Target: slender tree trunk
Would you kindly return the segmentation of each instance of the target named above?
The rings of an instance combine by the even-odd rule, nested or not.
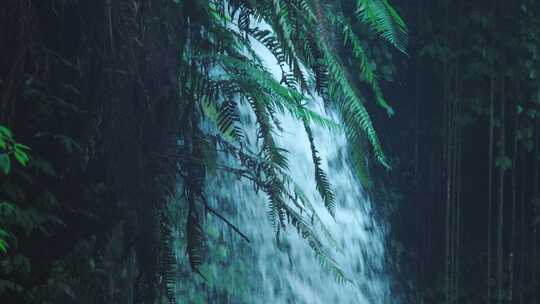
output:
[[[487,226],[488,233],[487,240],[488,238],[487,271],[487,302],[491,302],[491,286],[492,278],[491,269],[492,261],[491,263],[492,238],[491,234],[492,230],[492,223],[493,209],[492,205],[493,201],[493,164],[494,136],[494,114],[495,92],[495,88],[496,78],[494,57],[495,51],[496,23],[497,7],[497,0],[493,0],[493,17],[492,24],[491,51],[493,54],[490,61],[490,65],[492,68],[490,82],[490,91],[489,122],[489,126],[488,169],[488,228]]]
[[[450,211],[450,257],[450,302],[452,303],[454,300],[454,277],[455,255],[455,210],[456,210],[455,205],[455,170],[456,168],[455,163],[456,159],[455,154],[455,142],[454,135],[455,131],[454,122],[454,113],[455,95],[454,91],[450,103],[451,112],[450,110],[450,119],[451,121],[449,133],[449,154],[451,155],[451,159],[448,170],[449,170],[449,189]]]
[[[527,187],[527,155],[525,152],[526,150],[522,148],[521,164],[520,197],[520,234],[521,242],[520,259],[519,284],[519,303],[524,304],[524,299],[525,279],[527,255],[526,248],[527,232],[528,230],[525,224],[525,207]]]
[[[457,149],[457,144],[458,140],[457,135],[457,126],[456,122],[458,99],[458,63],[455,63],[452,72],[452,89],[450,101],[450,111],[449,142],[449,153],[451,156],[451,161],[449,165],[449,174],[450,192],[449,196],[450,202],[450,301],[455,303],[456,291],[456,280],[457,236],[457,228],[458,224],[457,219],[457,186],[457,160],[458,156]]]
[[[518,129],[518,115],[516,111],[511,111],[517,114],[514,115],[513,139],[512,166],[511,184],[512,182],[512,197],[511,201],[512,205],[511,222],[510,250],[509,252],[508,265],[509,269],[508,270],[509,281],[508,292],[508,303],[511,304],[513,300],[514,269],[515,240],[516,234],[516,181],[518,153],[518,139],[517,135]],[[519,89],[517,89],[516,94],[518,97]]]
[[[430,187],[421,189],[420,186],[421,185],[419,168],[420,158],[420,121],[420,109],[419,109],[422,96],[422,91],[420,86],[421,74],[420,56],[417,52],[414,57],[415,77],[415,135],[414,156],[415,196],[419,199],[426,197],[426,190],[430,193]],[[417,275],[417,283],[421,291],[424,287],[424,275],[426,267],[429,263],[428,258],[429,254],[427,251],[428,236],[426,232],[429,228],[429,221],[422,221],[422,211],[419,207],[417,219],[420,225],[418,232],[419,237],[418,250],[419,257]],[[423,20],[422,16],[423,12],[423,0],[419,0],[416,12],[416,34],[419,35],[420,30]],[[424,204],[424,200],[419,203]],[[426,212],[425,207],[423,212]]]
[[[532,199],[533,207],[533,220],[537,218],[538,211],[538,159],[537,152],[538,154],[538,136],[539,131],[538,119],[536,119],[534,125],[535,125],[534,136],[534,148],[532,157],[534,165],[533,182],[533,195]],[[532,234],[532,251],[529,266],[531,270],[531,289],[532,293],[531,297],[532,303],[536,303],[536,258],[538,247],[537,249],[536,241],[537,225],[534,224]]]
[[[461,114],[462,92],[461,61],[461,57],[458,55],[456,66],[455,100],[454,125],[454,149],[455,155],[454,168],[454,200],[455,208],[454,251],[454,290],[453,301],[454,303],[459,301],[459,287],[460,251],[459,253],[460,246],[461,208],[460,204],[461,190],[461,157],[462,159],[461,149],[462,145],[461,132],[462,127],[459,123],[458,119]],[[457,27],[460,28],[462,23],[463,0],[458,0],[457,9]],[[457,30],[457,48],[462,49],[462,38],[461,31]]]
[[[450,293],[451,287],[450,276],[451,278],[450,269],[451,264],[450,239],[451,235],[450,231],[451,221],[451,169],[450,171],[452,158],[451,159],[449,135],[450,131],[450,116],[449,105],[447,105],[447,111],[446,118],[447,122],[446,145],[446,261],[445,265],[446,287],[446,302],[450,304]]]
[[[497,250],[496,254],[497,258],[497,303],[503,303],[504,292],[503,275],[503,248],[504,214],[504,191],[505,165],[502,161],[506,158],[505,131],[505,113],[506,109],[505,104],[506,99],[505,92],[505,81],[504,77],[501,82],[501,95],[500,93],[501,101],[501,117],[500,140],[500,146],[499,159],[501,163],[499,163],[499,201],[498,208],[497,231]]]
[[[415,134],[414,139],[414,194],[419,203],[423,204],[421,200],[425,195],[425,188],[420,190],[419,171],[419,140],[420,136],[419,113],[419,107],[421,95],[420,80],[420,58],[419,54],[415,54],[414,59],[414,63],[415,79],[414,83],[415,97],[415,106],[414,129]],[[426,221],[421,220],[423,212],[422,208],[417,208],[417,232],[419,236],[417,245],[419,258],[417,262],[417,276],[416,280],[419,288],[422,289],[424,268],[426,261],[424,251],[424,246],[425,240],[423,231],[425,226],[427,225]],[[422,10],[422,1],[420,0],[416,13],[417,14],[416,18],[417,22],[416,25],[418,31],[420,27]]]
[[[461,174],[462,168],[461,164],[462,160],[462,125],[456,125],[456,155],[457,160],[456,163],[456,182],[455,186],[456,190],[455,202],[456,214],[456,246],[455,250],[456,254],[455,263],[455,293],[454,297],[455,301],[459,301],[459,289],[460,267],[460,245],[461,239],[460,235],[461,231]],[[457,115],[460,115],[461,111],[462,93],[462,79],[460,74],[458,70],[457,94],[458,98],[456,108],[457,106]]]
[[[452,176],[451,171],[452,165],[451,140],[452,104],[452,99],[450,95],[452,92],[451,88],[452,76],[452,67],[448,59],[445,59],[444,84],[444,90],[445,120],[445,142],[444,151],[446,158],[444,161],[445,165],[445,197],[446,207],[445,254],[445,303],[450,304],[451,302],[451,292],[452,288],[451,273],[451,209],[451,178]],[[446,7],[446,12],[445,31],[449,34],[449,26],[450,20],[449,7]]]
[[[449,122],[449,133],[448,137],[449,143],[449,152],[450,157],[449,168],[449,177],[448,181],[449,185],[448,192],[448,198],[450,201],[450,302],[455,302],[456,294],[456,287],[457,245],[457,229],[458,225],[457,206],[457,197],[458,155],[458,131],[457,120],[458,98],[458,64],[454,64],[452,72],[453,82],[452,90],[449,101],[450,105]]]
[[[492,220],[492,207],[493,179],[493,157],[494,135],[494,105],[495,83],[495,73],[493,73],[491,77],[490,84],[490,96],[489,119],[489,133],[488,156],[488,211],[487,218],[488,216],[487,239],[488,243],[487,248],[487,298],[488,304],[491,299],[491,250],[492,244],[491,240]]]
[[[449,189],[450,211],[450,302],[454,304],[455,300],[456,288],[455,284],[457,247],[456,239],[457,225],[457,208],[456,204],[457,164],[457,106],[458,102],[457,98],[458,68],[458,64],[454,64],[453,73],[453,85],[450,101],[450,116],[449,153],[451,156],[449,166]]]

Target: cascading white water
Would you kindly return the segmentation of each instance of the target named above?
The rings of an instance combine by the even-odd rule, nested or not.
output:
[[[269,204],[264,196],[255,194],[252,186],[247,182],[242,182],[233,177],[228,181],[224,175],[209,185],[215,202],[233,202],[239,211],[234,221],[251,239],[252,254],[249,266],[263,278],[258,281],[258,286],[250,297],[253,303],[304,303],[309,304],[344,303],[395,303],[390,294],[390,283],[385,271],[385,255],[384,240],[387,229],[375,220],[372,210],[372,203],[365,194],[347,163],[347,158],[345,154],[346,140],[342,135],[315,128],[315,138],[321,157],[329,162],[326,169],[336,195],[335,220],[331,218],[323,205],[314,185],[313,168],[308,140],[301,125],[289,118],[282,119],[283,128],[289,131],[281,137],[281,146],[288,147],[291,173],[292,178],[303,188],[305,193],[314,205],[323,222],[334,237],[340,250],[331,253],[353,284],[341,284],[335,281],[333,275],[322,268],[305,240],[298,235],[292,226],[287,231],[285,253],[277,249],[274,232],[266,216]]]
[[[254,287],[247,291],[248,303],[342,304],[393,303],[399,302],[392,298],[390,292],[390,280],[385,268],[387,261],[384,244],[387,231],[386,227],[375,218],[371,200],[363,190],[360,183],[353,173],[346,154],[347,140],[343,134],[313,126],[314,139],[336,196],[335,220],[328,214],[315,187],[314,170],[308,138],[302,124],[287,115],[282,115],[280,121],[284,131],[278,138],[278,145],[287,149],[291,176],[311,201],[322,220],[337,242],[339,250],[329,250],[352,283],[341,284],[335,281],[333,274],[323,269],[306,241],[300,237],[292,226],[280,236],[284,241],[278,250],[273,229],[267,218],[268,202],[264,195],[255,193],[251,184],[234,176],[221,173],[209,180],[206,191],[211,203],[218,209],[234,209],[238,212],[226,212],[230,219],[251,239],[247,257],[245,252],[235,255],[239,250],[232,250],[233,259],[247,259],[246,263],[250,274],[245,280],[250,282]],[[254,47],[267,66],[276,76],[281,74],[277,64],[267,50],[254,42]],[[249,135],[254,143],[256,126],[249,115],[244,115],[244,122],[253,133]],[[216,279],[220,280],[219,268],[216,272]],[[322,109],[315,106],[314,110],[323,113]],[[235,163],[231,162],[227,164],[234,167]],[[220,162],[228,162],[225,158]]]

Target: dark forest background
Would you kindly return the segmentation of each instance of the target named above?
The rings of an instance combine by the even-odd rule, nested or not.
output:
[[[200,154],[197,135],[198,115],[184,115],[195,97],[192,89],[198,85],[194,79],[184,79],[185,87],[177,86],[178,74],[192,68],[177,56],[193,38],[185,28],[196,29],[206,23],[205,1],[116,1],[4,0],[0,5],[0,150],[0,231],[0,298],[8,303],[163,303],[174,300],[170,284],[180,274],[183,280],[199,280],[197,248],[193,249],[182,270],[171,264],[175,262],[168,203],[176,190],[179,161],[188,177],[199,176],[193,158],[181,158],[187,153]],[[388,243],[396,274],[393,290],[408,303],[537,303],[540,296],[538,239],[540,107],[540,2],[532,0],[506,1],[394,0],[390,2],[407,23],[409,39],[406,53],[388,45],[382,46],[363,31],[380,84],[395,113],[391,118],[384,108],[368,108],[393,170],[377,163],[377,152],[364,172],[363,184],[380,204],[379,209],[391,222],[392,239]],[[199,236],[196,211],[182,213],[193,226],[186,234]],[[209,298],[235,300],[205,286]],[[344,58],[352,57],[354,51],[345,47],[339,51]],[[203,53],[214,46],[205,40],[198,46]],[[327,19],[318,14],[324,40]],[[369,150],[369,138],[359,142]],[[218,233],[208,239],[222,241]],[[345,10],[352,2],[340,1]]]
[[[399,169],[388,175],[388,198],[395,202],[393,229],[399,241],[394,246],[395,254],[401,257],[399,264],[402,273],[412,281],[405,281],[410,303],[536,303],[538,299],[538,236],[536,222],[538,214],[538,37],[538,3],[533,1],[425,1],[402,1],[401,11],[406,17],[411,35],[409,49],[410,57],[402,60],[395,80],[388,89],[394,100],[398,99],[396,119],[378,122],[384,125],[389,148],[399,160]]]

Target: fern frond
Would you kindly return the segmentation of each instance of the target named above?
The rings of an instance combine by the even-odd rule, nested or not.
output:
[[[244,137],[243,133],[241,128],[237,126],[240,120],[238,115],[236,111],[236,102],[232,99],[227,100],[229,101],[224,102],[217,116],[217,125],[221,132],[227,137],[232,138],[238,142],[242,141]]]
[[[366,156],[364,147],[365,147],[364,139],[360,139],[350,143],[348,147],[349,153],[351,157],[351,162],[355,171],[357,177],[358,177],[361,184],[364,188],[369,190],[372,186],[369,175],[368,164]]]
[[[277,63],[281,71],[282,76],[281,79],[280,84],[284,84],[290,89],[295,89],[302,86],[300,85],[298,75],[293,72],[289,71],[289,63],[288,56],[283,49],[279,41],[272,31],[268,30],[264,30],[257,27],[252,29],[247,32],[255,39],[261,43],[273,56]],[[300,81],[306,81],[303,78],[303,74]]]
[[[353,142],[358,140],[359,135],[358,131],[361,130],[365,133],[371,145],[377,160],[385,167],[389,170],[390,166],[382,149],[376,132],[369,114],[364,106],[363,102],[348,78],[338,60],[326,47],[323,48],[326,64],[330,72],[333,76],[330,87],[331,95],[336,97],[339,108],[344,120],[347,135]]]
[[[225,142],[234,154],[238,153],[239,160],[248,168],[240,176],[247,178],[266,194],[269,202],[268,218],[278,235],[282,229],[285,229],[287,223],[293,226],[302,237],[306,240],[324,269],[334,274],[336,281],[343,283],[350,282],[346,277],[338,265],[325,250],[322,243],[313,229],[315,224],[319,224],[324,236],[329,240],[334,247],[339,247],[331,234],[324,225],[313,207],[305,195],[296,183],[286,174],[278,168],[274,166],[268,166],[266,161],[258,164],[258,160],[251,156],[238,151]],[[287,204],[285,197],[294,202],[299,212]],[[311,225],[307,222],[305,217],[311,218]],[[265,172],[261,175],[258,175],[261,170]],[[261,176],[267,177],[264,181]],[[288,190],[290,186],[293,190]],[[249,173],[249,177],[245,175]]]
[[[288,160],[285,154],[287,150],[277,147],[272,134],[273,127],[270,121],[270,115],[266,106],[259,96],[255,95],[251,95],[252,98],[250,104],[256,116],[258,125],[257,136],[262,141],[261,150],[263,159],[269,164],[270,164],[288,172],[289,168]]]
[[[244,5],[243,4],[240,8],[239,6],[238,24],[239,30],[245,32],[249,30],[251,21],[251,17],[254,11],[250,8]],[[232,12],[233,17],[234,16],[234,12]]]
[[[272,170],[265,172],[271,177],[264,185],[263,190],[266,194],[268,198],[269,202],[269,210],[268,215],[271,221],[278,234],[281,229],[286,229],[286,216],[287,214],[285,208],[286,204],[283,196],[286,191],[282,183],[279,179],[274,170],[270,169]]]
[[[197,212],[193,203],[191,203],[189,208],[187,220],[186,225],[186,245],[186,252],[188,256],[190,265],[192,270],[204,278],[204,277],[198,268],[204,263],[206,255],[205,242],[205,235],[200,220],[199,216]]]
[[[360,129],[364,131],[368,140],[372,147],[374,155],[378,162],[382,164],[385,168],[389,169],[391,168],[383,151],[379,141],[378,136],[374,128],[370,117],[367,111],[363,105],[359,100],[352,99],[350,95],[345,95],[339,103],[339,106],[344,117],[345,123],[348,127],[346,133],[352,143],[360,142],[360,136],[356,130]]]
[[[356,14],[361,21],[367,24],[382,37],[403,53],[406,53],[406,46],[408,38],[408,33],[405,23],[399,15],[386,0],[357,0],[357,5]]]
[[[332,274],[337,282],[341,284],[346,284],[348,283],[352,285],[353,281],[347,277],[343,271],[339,266],[336,261],[329,257],[329,256],[321,254],[316,255],[316,256],[320,265],[321,265],[323,269]]]
[[[272,23],[273,29],[277,36],[284,52],[287,58],[287,62],[291,69],[300,86],[301,90],[308,91],[306,79],[302,70],[302,65],[299,59],[296,45],[292,39],[295,25],[291,22],[289,5],[288,1],[278,0],[272,0],[274,15],[270,20],[276,20]]]
[[[393,116],[394,112],[385,99],[380,88],[374,69],[367,54],[364,49],[361,42],[348,24],[341,18],[336,18],[336,22],[342,29],[345,44],[350,43],[352,49],[352,53],[359,64],[361,77],[371,88],[375,97],[376,101],[382,108],[386,110],[389,116]]]
[[[349,279],[348,279],[337,263],[324,249],[323,245],[309,225],[305,221],[302,216],[289,206],[285,205],[284,207],[288,217],[289,222],[308,243],[322,267],[333,274],[337,282],[342,283],[348,283],[353,282]]]
[[[1,228],[0,229],[0,252],[7,253],[9,246],[9,245],[6,240],[10,235],[7,231]]]
[[[336,204],[334,192],[333,191],[329,180],[325,172],[322,167],[321,160],[315,145],[313,135],[311,130],[305,122],[304,125],[309,141],[312,154],[312,159],[315,169],[315,174],[316,188],[320,195],[322,199],[325,206],[330,214],[334,217],[335,215],[335,204]]]
[[[282,112],[286,109],[291,116],[300,120],[306,120],[329,130],[335,131],[340,130],[339,124],[308,109],[302,102],[306,102],[306,97],[294,89],[285,87],[276,80],[271,74],[266,71],[256,69],[252,66],[234,58],[230,57],[222,57],[223,61],[226,65],[226,69],[233,70],[240,76],[230,76],[236,79],[240,86],[244,87],[243,94],[251,94],[253,98],[253,88],[259,88],[258,96],[267,103],[271,100],[271,108]],[[252,85],[246,88],[247,80],[251,81]],[[260,94],[266,94],[266,98]]]
[[[341,250],[336,240],[332,234],[324,224],[321,219],[316,210],[298,184],[293,181],[288,177],[285,177],[285,179],[288,183],[292,184],[293,191],[295,200],[299,200],[302,204],[304,208],[309,214],[305,216],[310,219],[311,225],[314,227],[318,227],[322,233],[324,237],[331,245],[333,247],[339,251]]]

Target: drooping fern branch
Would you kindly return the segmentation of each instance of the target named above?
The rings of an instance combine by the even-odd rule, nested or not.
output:
[[[318,260],[324,268],[334,275],[336,280],[343,283],[350,281],[339,267],[336,262],[325,249],[314,228],[317,223],[326,239],[336,248],[337,244],[330,233],[323,224],[315,210],[305,195],[295,182],[291,180],[289,176],[279,168],[254,154],[246,154],[247,150],[243,149],[241,150],[224,142],[222,144],[227,145],[226,149],[232,154],[236,154],[242,165],[246,167],[246,170],[232,170],[230,167],[227,171],[235,174],[252,182],[257,189],[265,193],[269,202],[268,218],[277,232],[286,229],[288,224],[294,227],[297,231],[308,243],[314,252]]]
[[[277,233],[291,225],[307,241],[322,264],[335,274],[338,280],[347,281],[335,262],[324,249],[313,228],[314,222],[321,222],[312,205],[290,179],[286,147],[278,146],[274,137],[283,131],[279,121],[279,114],[289,114],[305,126],[311,148],[316,187],[327,210],[334,216],[335,197],[330,180],[322,168],[322,162],[309,124],[315,124],[334,130],[344,130],[350,144],[354,159],[361,159],[365,148],[363,144],[367,140],[376,159],[385,167],[390,168],[366,106],[368,99],[361,94],[357,81],[367,84],[377,104],[382,107],[391,115],[393,110],[384,98],[375,68],[363,42],[359,39],[338,5],[332,2],[317,0],[265,0],[261,1],[235,0],[224,1],[212,0],[207,7],[200,3],[198,15],[191,18],[198,21],[189,23],[193,38],[187,46],[192,69],[184,69],[188,76],[181,79],[190,79],[189,73],[200,74],[201,83],[187,82],[189,97],[202,110],[203,118],[214,122],[219,133],[214,136],[224,139],[222,144],[223,151],[237,160],[241,168],[219,167],[251,181],[255,190],[266,193],[269,207],[268,215]],[[404,22],[386,0],[357,0],[355,18],[403,53],[408,38]],[[192,267],[196,271],[203,261],[204,233],[200,221],[205,204],[201,184],[187,184],[189,206],[187,231],[188,237],[188,253]],[[247,105],[255,118],[257,130],[257,152],[246,153],[250,146],[245,144],[246,130],[238,114],[240,105]],[[310,92],[317,92],[327,105],[337,108],[342,116],[339,124],[311,110],[307,104],[314,102]],[[204,184],[204,153],[189,149],[191,163],[182,163],[183,167],[193,168],[194,162],[197,168],[185,177]],[[273,56],[281,71],[280,81],[267,69],[253,46],[255,40]],[[349,47],[359,69],[359,77],[351,77],[352,71],[343,62],[342,53],[336,50],[335,44],[338,40]],[[202,132],[196,138],[211,136]],[[314,87],[308,81],[312,76],[315,81]],[[196,124],[191,126],[191,130],[199,130]],[[188,112],[191,117],[199,113]]]
[[[390,117],[394,114],[392,107],[388,104],[383,95],[376,75],[375,70],[370,61],[370,59],[367,55],[361,42],[347,23],[342,18],[335,18],[336,25],[342,28],[344,41],[345,44],[350,43],[353,54],[359,65],[362,78],[371,88],[378,104],[380,106],[386,110]]]
[[[316,147],[311,129],[307,123],[304,123],[304,125],[309,141],[312,154],[312,159],[315,169],[315,176],[316,188],[320,195],[323,201],[325,206],[329,212],[334,218],[335,214],[335,195],[327,175],[323,169],[321,163],[322,159],[320,157]]]
[[[187,238],[186,243],[186,252],[189,258],[190,265],[192,270],[204,278],[204,275],[199,271],[200,266],[204,263],[205,259],[205,234],[202,227],[200,217],[196,209],[195,203],[192,200],[189,204],[189,208],[186,226],[186,234]]]
[[[406,53],[406,46],[408,38],[408,32],[404,21],[395,10],[388,2],[387,0],[357,0],[357,5],[356,14],[361,21],[367,24],[382,37],[398,49],[404,53]]]
[[[374,152],[376,158],[386,169],[390,167],[379,141],[377,133],[373,125],[370,115],[365,107],[360,95],[350,81],[334,54],[332,54],[328,48],[324,47],[324,51],[325,61],[331,74],[335,76],[330,80],[329,90],[331,95],[336,97],[338,106],[343,117],[346,129],[346,133],[353,143],[361,136],[360,131],[365,132]]]
[[[160,244],[161,248],[161,274],[163,278],[163,286],[164,292],[170,304],[178,302],[176,300],[177,266],[176,253],[174,245],[174,235],[173,233],[174,227],[170,219],[165,212],[161,213],[159,218],[160,226],[161,240]]]
[[[202,104],[203,112],[208,119],[216,126],[222,136],[228,140],[235,142],[241,145],[245,145],[247,139],[244,130],[239,125],[240,119],[236,111],[236,102],[232,101],[222,103],[221,109],[218,109],[214,103],[209,103],[205,102]]]

